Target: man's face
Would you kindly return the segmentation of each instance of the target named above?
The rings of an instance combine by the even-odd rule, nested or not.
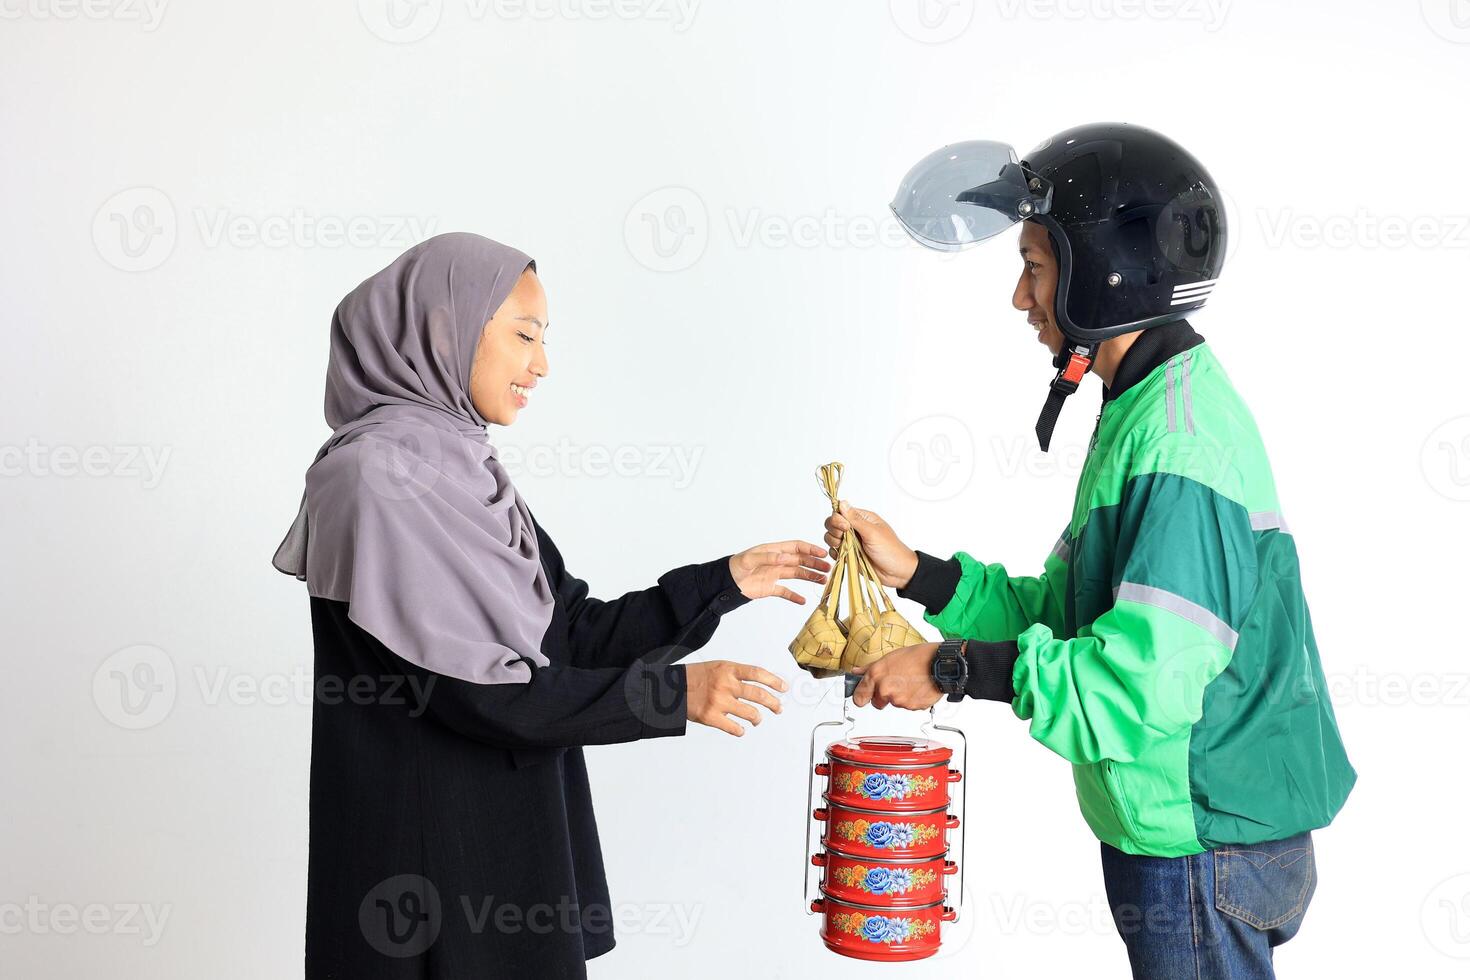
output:
[[[1037,331],[1038,341],[1046,346],[1055,357],[1065,347],[1065,340],[1055,319],[1054,307],[1059,271],[1049,237],[1044,227],[1033,221],[1022,222],[1019,246],[1023,267],[1013,298],[1013,306],[1027,314],[1029,324]]]

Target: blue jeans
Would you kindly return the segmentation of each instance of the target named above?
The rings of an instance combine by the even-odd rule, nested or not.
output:
[[[1310,832],[1279,841],[1238,846],[1230,845],[1190,856],[1167,858],[1130,855],[1103,843],[1102,862],[1105,886],[1115,925],[1124,941],[1135,980],[1272,980],[1272,949],[1296,934],[1316,886],[1315,856]]]

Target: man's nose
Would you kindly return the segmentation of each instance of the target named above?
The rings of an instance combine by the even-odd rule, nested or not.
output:
[[[1019,278],[1012,298],[1013,306],[1017,309],[1024,312],[1029,311],[1035,304],[1026,273],[1024,270]]]

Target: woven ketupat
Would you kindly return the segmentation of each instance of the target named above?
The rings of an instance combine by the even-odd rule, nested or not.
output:
[[[832,676],[870,664],[897,648],[927,642],[897,611],[879,581],[855,533],[850,530],[841,538],[835,565],[816,609],[788,648],[798,663],[818,678]],[[844,466],[835,461],[818,468],[818,481],[837,512],[839,505],[839,487]],[[845,587],[848,600],[848,617],[839,618],[839,604]]]

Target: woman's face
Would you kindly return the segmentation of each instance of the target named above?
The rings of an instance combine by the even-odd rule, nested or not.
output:
[[[548,322],[547,301],[537,275],[528,268],[520,277],[515,287],[484,327],[473,360],[470,379],[470,397],[475,407],[489,423],[506,426],[513,423],[521,410],[527,406],[531,391],[548,372],[545,338]]]

